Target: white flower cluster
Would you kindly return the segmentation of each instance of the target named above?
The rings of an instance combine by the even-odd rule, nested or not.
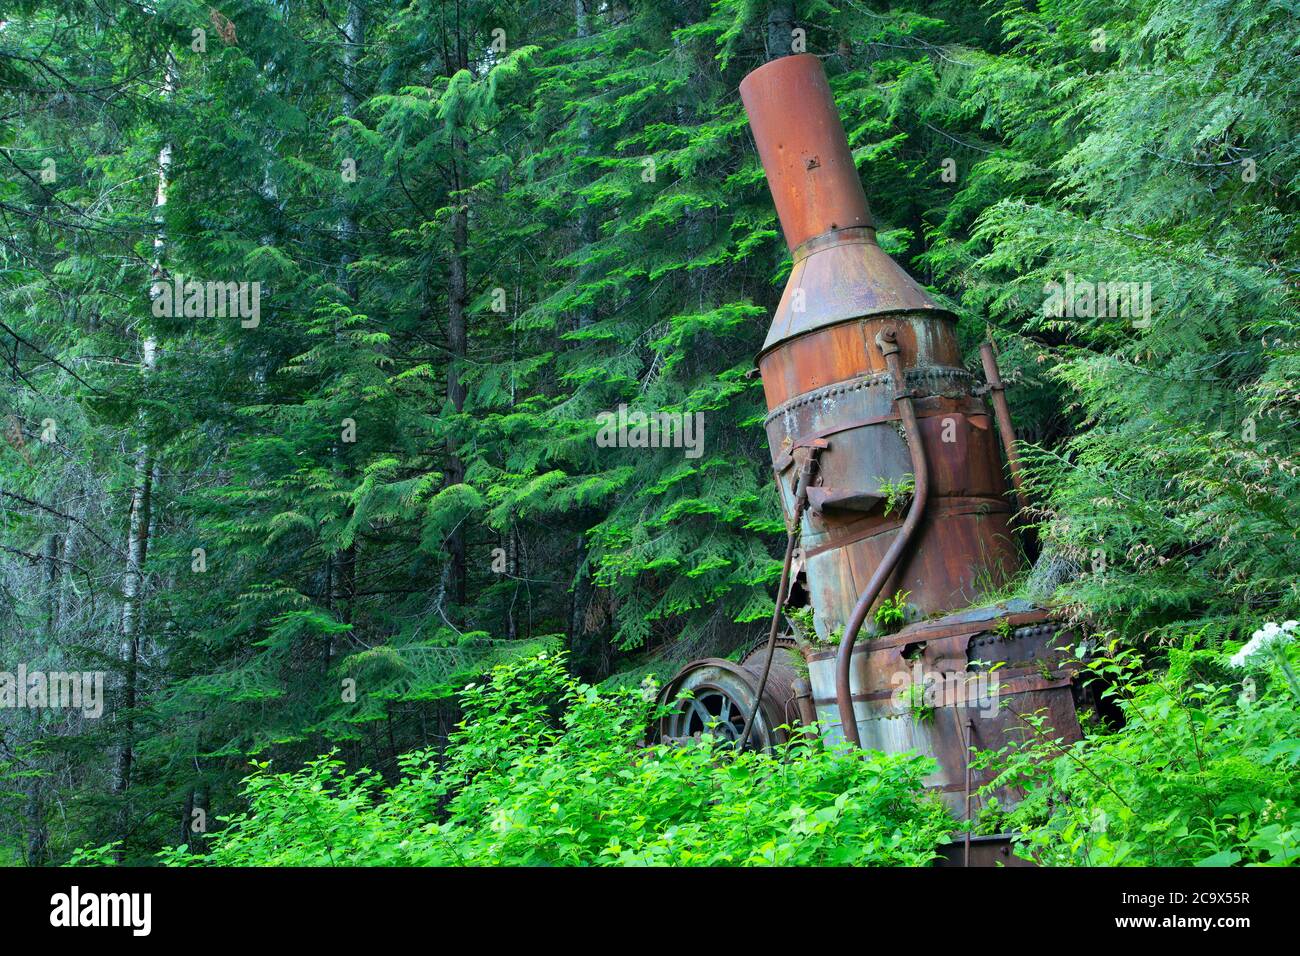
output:
[[[1251,658],[1267,652],[1274,646],[1293,639],[1300,622],[1290,620],[1280,624],[1269,622],[1254,632],[1250,640],[1229,658],[1230,665],[1236,668],[1243,668]]]

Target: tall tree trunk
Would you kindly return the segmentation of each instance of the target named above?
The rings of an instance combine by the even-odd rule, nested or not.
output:
[[[357,66],[365,44],[365,10],[360,0],[349,0],[345,27],[346,37],[343,54],[343,113],[350,120],[355,119],[361,99]],[[334,590],[330,601],[344,623],[352,623],[355,594],[357,547],[355,538],[336,557],[331,576]],[[341,277],[342,286],[352,308],[358,306],[359,296],[356,282],[349,270],[350,264],[357,260],[356,247],[358,232],[355,205],[349,197],[344,199],[342,216],[339,224]],[[334,635],[327,635],[326,668],[330,666],[334,653]],[[340,445],[340,455],[345,458],[345,449]]]
[[[469,183],[468,144],[460,130],[452,131],[450,166],[451,243],[447,282],[448,322],[447,326],[448,360],[445,395],[457,415],[465,410],[466,390],[460,379],[460,371],[467,353],[467,313],[468,297],[467,260],[469,229],[469,198],[461,193]],[[463,523],[458,523],[449,535],[447,546],[449,559],[444,580],[449,579],[443,594],[449,593],[452,612],[447,619],[454,621],[463,614],[467,586],[466,539]],[[448,77],[469,68],[468,38],[462,24],[460,6],[454,9],[454,28],[450,39],[444,33],[442,66]],[[458,440],[454,434],[447,438],[446,485],[463,484],[465,471]]]
[[[358,72],[357,66],[365,40],[364,8],[360,0],[350,0],[345,27],[346,35],[342,56],[343,114],[349,120],[355,120],[360,101]],[[343,202],[343,213],[339,224],[341,279],[346,293],[355,305],[357,298],[356,284],[347,267],[355,260],[354,250],[358,231],[354,206],[351,197],[346,197]],[[345,135],[351,141],[351,132]]]
[[[202,836],[209,831],[210,825],[209,807],[210,787],[206,781],[201,780],[188,790],[184,801],[180,831],[180,842],[188,847],[194,852],[201,852],[203,848]]]
[[[153,451],[146,437],[136,448],[127,544],[119,645],[119,660],[122,671],[118,706],[121,717],[112,785],[113,794],[120,799],[117,856],[120,862],[124,859],[130,832],[130,813],[126,795],[130,786],[134,752],[134,711],[136,700],[145,568],[148,548],[152,499]],[[168,143],[160,149],[155,207],[159,225],[154,241],[153,277],[161,279],[166,244],[161,212],[167,201],[168,177],[172,159],[172,145]],[[147,379],[156,365],[157,343],[151,333],[146,333],[141,344],[141,372]],[[163,96],[174,94],[178,78],[178,64],[169,51],[166,60]]]
[[[187,790],[182,810],[179,832],[179,844],[189,845],[192,838],[192,826],[194,803],[194,791],[192,787]]]
[[[588,247],[594,243],[597,235],[597,224],[595,215],[585,201],[580,201],[578,230],[580,241],[583,247]],[[591,34],[590,20],[587,8],[589,0],[575,0],[575,30],[578,40],[588,39]],[[579,118],[579,137],[581,153],[585,157],[590,155],[592,131],[590,119],[584,111]],[[594,317],[594,306],[585,305],[578,309],[577,324],[580,329],[590,326]]]
[[[577,534],[567,642],[571,665],[580,676],[594,680],[601,678],[605,653],[603,632],[588,628],[588,612],[594,593],[594,586],[587,564],[588,557],[586,535],[584,531]],[[578,233],[581,246],[586,249],[596,241],[599,225],[595,213],[584,201],[579,210]],[[579,40],[589,38],[593,34],[588,6],[593,0],[574,0],[575,34]],[[592,130],[589,118],[584,113],[579,120],[580,149],[584,156],[590,155]],[[578,309],[576,320],[578,329],[589,327],[595,320],[595,306],[585,305]],[[597,517],[585,510],[579,513],[582,528]],[[580,266],[579,281],[582,273]]]
[[[26,861],[29,866],[42,866],[46,862],[48,841],[48,831],[44,817],[44,783],[41,777],[32,777],[28,784],[28,795],[25,813],[28,835],[26,851]]]
[[[70,567],[75,564],[79,552],[82,536],[81,526],[75,523],[69,523],[66,527],[61,544],[60,555],[60,564],[64,567]],[[66,620],[68,599],[66,593],[66,589],[60,589],[57,601],[57,615],[59,620]]]
[[[461,172],[465,165],[465,140],[457,133],[452,139],[451,188],[456,192],[451,201],[454,209],[451,214],[451,260],[448,264],[447,289],[447,348],[448,354],[447,377],[447,400],[457,413],[465,411],[465,386],[460,380],[460,363],[464,361],[468,335],[466,311],[469,285],[465,273],[465,259],[469,246],[469,200],[461,194]],[[465,605],[465,529],[458,524],[447,544],[451,554],[451,602],[458,611]],[[456,485],[465,480],[465,467],[460,458],[458,442],[453,438],[447,438],[447,484]]]
[[[58,560],[60,549],[59,534],[52,532],[46,537],[44,552],[46,563],[46,640],[53,644],[59,620],[59,587],[60,569]]]
[[[24,815],[27,831],[26,861],[29,866],[42,866],[46,861],[46,851],[48,844],[48,829],[45,822],[44,777],[34,775],[27,779],[27,797]],[[49,647],[57,646],[56,633],[59,617],[59,589],[60,577],[58,560],[60,549],[59,534],[52,532],[45,538],[44,555],[46,562],[45,597],[46,611],[44,642]],[[41,710],[29,710],[30,729],[27,739],[37,740],[41,738]],[[30,760],[37,765],[30,769],[39,769],[40,757],[34,752]]]
[[[47,862],[48,832],[45,816],[45,778],[36,773],[26,780],[26,802],[24,817],[27,832],[26,861],[29,866],[41,866]],[[25,739],[36,741],[41,739],[43,732],[41,727],[43,712],[39,709],[29,709],[27,719],[28,726]],[[44,761],[35,747],[24,759],[25,769],[41,771]]]
[[[127,546],[127,566],[123,586],[119,658],[122,670],[122,685],[118,706],[121,717],[113,783],[113,794],[124,799],[130,785],[133,756],[134,719],[133,713],[137,700],[137,680],[140,640],[140,624],[144,593],[144,569],[147,556],[152,487],[152,468],[151,449],[146,441],[137,447]],[[124,846],[129,834],[129,810],[123,801],[118,837],[124,843],[118,852],[119,860],[124,857]],[[146,374],[153,368],[155,350],[154,341],[146,339],[143,368]]]
[[[522,575],[519,570],[519,534],[516,526],[512,523],[507,526],[499,541],[504,554],[505,575],[511,580],[511,592],[505,603],[505,631],[507,640],[515,640],[518,636],[518,627],[515,608],[519,590],[519,579]]]
[[[771,60],[792,54],[793,29],[796,25],[794,17],[794,4],[789,2],[775,2],[770,4],[767,22],[767,59]]]

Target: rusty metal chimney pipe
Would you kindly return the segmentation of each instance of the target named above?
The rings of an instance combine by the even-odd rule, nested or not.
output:
[[[834,326],[878,315],[922,314],[942,323],[953,319],[880,248],[868,203],[820,59],[807,53],[773,60],[747,75],[740,83],[740,92],[786,242],[792,254],[791,274],[758,360],[770,409],[805,390],[811,379],[772,353],[793,340],[809,337]],[[924,341],[939,348],[923,357],[944,365],[950,359],[946,351],[950,334],[941,333]],[[841,380],[861,373],[861,356],[842,356]],[[815,372],[812,377],[822,384],[836,380]],[[910,353],[904,364],[915,364],[918,356]],[[776,365],[785,366],[787,374],[774,374]]]
[[[776,59],[745,76],[739,88],[786,241],[792,252],[809,240],[835,230],[849,228],[873,228],[870,211],[825,74],[817,57],[808,53]],[[797,112],[788,109],[789,104],[798,104]]]

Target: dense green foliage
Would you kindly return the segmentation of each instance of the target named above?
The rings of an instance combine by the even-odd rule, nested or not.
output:
[[[391,788],[370,771],[348,773],[338,759],[322,758],[296,772],[272,773],[266,763],[244,784],[250,810],[232,818],[201,857],[179,848],[162,855],[169,864],[230,865],[915,865],[926,863],[954,824],[935,796],[920,797],[920,780],[932,766],[926,758],[905,755],[868,759],[801,739],[777,758],[751,752],[732,758],[729,744],[707,737],[690,746],[639,746],[654,708],[653,696],[632,688],[606,694],[566,674],[561,659],[541,657],[495,668],[486,684],[469,686],[461,697],[466,716],[441,764],[432,753],[418,752],[403,757],[403,778]]]
[[[1268,658],[1252,665],[1243,687],[1219,653],[1195,648],[1196,637],[1189,636],[1182,647],[1169,652],[1169,667],[1155,681],[1141,677],[1143,663],[1135,650],[1114,649],[1088,660],[1087,674],[1107,688],[1105,696],[1116,701],[1123,718],[1122,729],[1098,725],[1080,741],[1065,746],[1038,717],[1029,741],[996,758],[1003,771],[997,783],[1015,782],[1026,788],[1028,796],[1000,825],[1020,830],[1018,850],[1024,856],[1049,865],[1166,866],[1300,863],[1300,689]],[[1278,651],[1284,666],[1292,666],[1300,651],[1293,642]]]
[[[789,49],[794,28],[824,61],[886,249],[957,312],[964,347],[994,338],[1028,460],[1038,538],[1066,573],[1057,596],[1119,649],[1140,648],[1150,667],[1180,673],[1165,651],[1195,634],[1212,655],[1267,621],[1300,616],[1299,332],[1296,327],[1300,85],[1294,3],[1280,0],[1040,0],[760,3],[751,1],[223,0],[12,0],[0,23],[0,668],[105,670],[110,698],[100,720],[72,711],[0,711],[0,861],[63,862],[78,846],[117,843],[121,859],[141,861],[268,793],[307,802],[315,780],[367,828],[441,816],[403,803],[430,788],[533,812],[559,754],[605,712],[595,703],[533,755],[536,773],[458,791],[447,782],[462,732],[459,690],[499,663],[563,649],[581,679],[630,687],[691,657],[729,654],[761,637],[779,567],[781,520],[767,471],[760,384],[746,377],[790,265],[735,91],[744,73]],[[620,406],[704,415],[704,453],[598,446],[598,413]],[[260,320],[158,315],[155,279],[261,282]],[[1196,707],[1247,749],[1282,698],[1236,713],[1226,673],[1194,692],[1177,676],[1131,693],[1135,710],[1204,693]],[[1151,283],[1150,320],[1044,309],[1047,286],[1068,281]],[[728,812],[717,806],[663,846],[620,832],[620,847],[642,858],[689,852]],[[741,788],[691,749],[649,765]],[[792,791],[848,770],[824,754],[806,758]],[[735,790],[769,826],[780,819],[775,791]],[[1087,748],[1157,748],[1099,726]],[[459,830],[451,842],[475,858],[506,844]],[[509,852],[520,860],[551,847],[526,826]],[[571,852],[600,855],[607,833],[582,830]],[[641,766],[611,742],[590,759]],[[277,768],[240,790],[252,758]],[[1137,839],[1115,837],[1129,860],[1146,859]],[[269,821],[242,823],[239,838],[269,833]],[[764,844],[723,842],[736,861]]]

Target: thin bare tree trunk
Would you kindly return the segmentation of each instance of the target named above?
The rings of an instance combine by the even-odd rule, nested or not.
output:
[[[123,798],[129,788],[133,761],[133,713],[137,700],[137,682],[144,583],[144,568],[147,555],[152,486],[152,469],[151,450],[147,442],[142,442],[137,448],[127,547],[127,567],[123,587],[119,657],[122,669],[122,687],[118,707],[122,716],[119,728],[119,738],[112,792]],[[129,830],[129,813],[123,805],[120,838],[125,844]],[[153,368],[154,342],[147,340],[145,344],[146,351],[145,372]]]
[[[449,266],[448,311],[448,334],[449,366],[447,376],[447,396],[457,414],[464,411],[467,392],[459,377],[459,366],[467,355],[467,308],[468,286],[466,270],[466,259],[468,247],[468,198],[460,193],[464,186],[463,175],[467,165],[467,143],[459,133],[452,133],[452,245]],[[451,600],[458,613],[466,601],[466,547],[464,530],[459,524],[451,535],[449,543],[452,575],[451,586]],[[450,439],[448,445],[447,483],[454,484],[463,483],[465,472],[456,440]],[[455,37],[456,48],[453,63],[455,70],[466,69],[468,60],[464,37]]]
[[[119,654],[122,671],[118,709],[121,716],[113,779],[113,794],[123,800],[120,809],[118,860],[123,860],[130,831],[130,812],[125,798],[130,786],[134,752],[134,709],[136,705],[141,624],[152,499],[153,451],[146,438],[136,448],[127,545],[127,564],[123,584]],[[159,225],[155,238],[153,270],[155,278],[161,278],[166,244],[161,211],[167,200],[168,177],[172,159],[172,148],[169,142],[160,149],[155,207]],[[157,344],[152,334],[146,333],[141,344],[141,373],[148,377],[156,365]],[[178,77],[178,64],[169,52],[167,56],[163,96],[169,96],[175,91]]]

